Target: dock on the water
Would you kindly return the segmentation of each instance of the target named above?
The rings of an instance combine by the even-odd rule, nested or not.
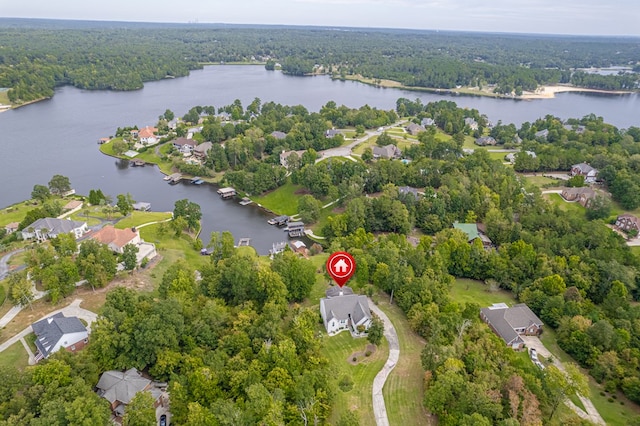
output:
[[[141,167],[145,165],[146,164],[145,161],[138,159],[131,161],[131,165],[134,167]]]
[[[217,190],[217,193],[222,197],[220,198],[226,199],[234,197],[236,194],[236,190],[233,188],[229,187],[225,187]]]
[[[252,238],[241,238],[238,243],[237,247],[248,246],[250,245],[251,239]]]
[[[290,217],[286,215],[281,215],[283,216],[279,216],[269,219],[267,222],[271,225],[283,226],[283,225],[287,224],[290,219]]]
[[[247,197],[244,197],[239,203],[240,205],[245,206],[252,203],[253,201]]]
[[[204,181],[204,180],[198,176],[191,178],[191,183],[196,185],[200,185],[205,182]]]
[[[173,174],[168,176],[164,178],[164,179],[168,181],[168,183],[173,184],[180,182],[180,181],[182,178],[182,174],[180,173],[175,173]]]
[[[304,236],[305,234],[304,222],[289,222],[288,225],[287,230],[289,237],[295,238]]]
[[[147,202],[137,202],[132,205],[132,206],[134,210],[141,211],[149,211],[151,207],[151,204]]]

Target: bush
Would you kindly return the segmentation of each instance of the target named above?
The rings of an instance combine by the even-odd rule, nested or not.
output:
[[[608,402],[613,403],[614,402],[613,398],[609,397],[607,400]]]
[[[371,355],[371,351],[369,350],[368,349],[365,353],[365,356],[368,357]]]
[[[352,389],[354,384],[352,379],[349,375],[344,375],[340,380],[338,384],[339,388],[344,392],[348,392]]]

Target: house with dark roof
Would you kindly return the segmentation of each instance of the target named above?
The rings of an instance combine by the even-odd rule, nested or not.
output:
[[[196,146],[197,146],[197,142],[195,140],[182,137],[175,139],[172,143],[174,148],[183,153],[192,153]]]
[[[207,156],[213,145],[212,142],[207,141],[197,145],[193,150],[193,154],[197,157],[199,158],[203,158]]]
[[[396,145],[390,144],[382,147],[376,146],[373,147],[372,152],[374,158],[393,159],[399,158],[403,155],[401,151]]]
[[[341,135],[341,132],[338,130],[334,129],[330,129],[325,132],[325,137],[328,138],[332,138],[336,136]]]
[[[369,330],[372,320],[372,315],[368,303],[367,296],[354,294],[352,288],[345,286],[341,287],[333,286],[326,291],[326,297],[320,300],[320,311],[326,331],[330,335],[334,335],[342,331],[346,330],[350,331],[352,335],[357,336],[362,335],[359,329]]]
[[[81,237],[88,231],[87,223],[67,219],[47,218],[40,218],[21,231],[23,240],[37,239],[39,241],[44,241],[51,238],[54,238],[61,234],[68,233],[72,234],[77,239]]]
[[[49,355],[62,349],[72,352],[82,349],[88,343],[88,330],[77,317],[66,317],[60,312],[56,314],[41,320],[32,324],[32,329],[36,337],[35,344],[37,348],[37,352],[35,356],[35,363],[50,356]]]
[[[571,167],[571,175],[574,176],[580,175],[585,177],[585,182],[593,183],[597,180],[598,170],[594,168],[588,164],[583,162],[583,163],[576,164]]]
[[[137,393],[146,391],[150,392],[154,400],[154,406],[156,407],[162,403],[162,391],[153,385],[152,381],[142,376],[140,372],[134,367],[124,372],[116,371],[107,371],[102,374],[96,387],[96,390],[99,396],[106,399],[110,404],[112,410],[117,417],[123,417],[126,407]]]
[[[523,335],[537,335],[541,334],[543,325],[542,321],[536,316],[526,304],[518,304],[510,308],[505,303],[499,303],[480,310],[480,317],[506,344],[514,349],[522,349],[524,342],[520,336]]]
[[[569,188],[564,188],[561,193],[561,196],[567,201],[571,202],[576,201],[584,207],[589,207],[593,200],[597,195],[596,191],[588,187],[571,187]]]

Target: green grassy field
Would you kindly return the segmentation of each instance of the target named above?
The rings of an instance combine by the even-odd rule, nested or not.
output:
[[[122,219],[115,224],[115,228],[123,229],[132,227],[136,227],[147,223],[161,221],[172,218],[172,212],[151,212],[133,211],[130,215]]]
[[[330,424],[336,424],[343,413],[350,410],[358,413],[362,425],[375,425],[375,420],[373,415],[372,400],[372,391],[373,379],[385,363],[388,356],[388,344],[385,340],[370,357],[362,356],[358,357],[359,362],[355,365],[349,362],[355,352],[364,352],[368,342],[365,338],[354,338],[346,331],[331,337],[324,335],[322,352],[329,360],[334,375],[337,393],[330,420]],[[349,392],[344,392],[337,387],[337,382],[346,375],[353,380],[353,387]]]
[[[540,188],[544,188],[548,185],[558,186],[562,186],[563,181],[559,179],[555,179],[547,177],[541,175],[531,176],[523,176],[520,174],[518,175],[523,178],[525,182],[533,186]]]
[[[8,92],[7,90],[3,90],[1,91],[0,92],[0,104],[8,105],[11,104],[11,103],[8,96]]]
[[[576,215],[580,215],[584,216],[586,209],[577,202],[567,202],[562,198],[560,194],[554,193],[549,194],[544,194],[544,197],[548,200],[553,204],[558,206],[562,210]]]
[[[39,207],[39,203],[35,205],[29,202],[21,202],[0,210],[0,226],[4,227],[6,225],[13,222],[21,222],[25,217],[27,212],[35,208]]]
[[[481,282],[475,280],[458,278],[450,290],[451,297],[458,303],[478,303],[482,307],[486,307],[496,303],[506,303],[509,305],[515,304],[515,299],[511,293],[504,290],[500,290],[493,292],[488,292],[488,286]]]
[[[11,366],[21,370],[28,366],[28,355],[21,342],[16,342],[4,351],[0,353],[0,365],[7,367]]]
[[[268,209],[277,214],[289,215],[289,216],[297,214],[298,204],[298,197],[295,193],[303,188],[299,185],[295,185],[289,182],[279,188],[264,195],[252,197],[251,198],[254,202]]]

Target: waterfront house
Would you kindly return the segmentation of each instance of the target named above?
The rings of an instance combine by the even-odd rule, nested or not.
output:
[[[320,311],[326,331],[331,336],[345,330],[350,331],[354,336],[361,335],[359,328],[366,332],[370,326],[372,321],[372,317],[366,296],[353,294],[353,290],[349,287],[345,286],[342,287],[334,286],[326,291],[326,297],[320,300]]]
[[[589,183],[593,183],[597,180],[598,170],[594,168],[588,164],[583,162],[583,163],[576,164],[571,167],[571,175],[574,176],[580,175],[585,177],[585,182]]]
[[[288,231],[289,237],[301,237],[301,236],[305,235],[305,231],[304,224],[305,223],[297,221],[295,222],[289,222],[288,225]]]
[[[204,158],[207,156],[213,145],[212,142],[206,142],[202,143],[198,145],[193,149],[193,153],[196,157],[200,158]]]
[[[12,222],[4,226],[4,228],[6,232],[6,234],[12,234],[12,233],[17,231],[19,227],[19,222]]]
[[[47,218],[40,218],[21,231],[23,240],[28,240],[35,239],[41,242],[65,233],[70,233],[77,239],[83,236],[88,230],[87,223],[67,219]]]
[[[472,131],[474,131],[478,130],[479,127],[478,124],[475,119],[471,117],[468,117],[464,119],[464,121],[465,125],[469,127]]]
[[[392,144],[390,144],[382,147],[374,146],[372,152],[374,158],[379,159],[377,158],[390,159],[396,159],[401,157],[402,153],[400,149],[396,146]]]
[[[157,143],[159,139],[156,135],[158,128],[147,126],[139,130],[138,135],[140,142],[145,145],[152,145]]]
[[[498,143],[497,142],[493,137],[489,136],[482,136],[484,137],[480,137],[475,140],[475,144],[479,146],[494,146]]]
[[[498,303],[489,307],[480,309],[480,317],[507,345],[514,349],[523,349],[524,343],[520,335],[532,335],[536,336],[541,334],[543,325],[542,321],[536,316],[526,304],[518,304],[510,308],[505,303]]]
[[[195,140],[182,137],[174,140],[172,142],[173,147],[180,152],[184,154],[191,154],[197,145],[197,143]]]
[[[130,244],[137,245],[142,241],[138,231],[133,228],[118,229],[111,225],[107,225],[89,237],[99,242],[106,245],[113,251],[117,253],[122,254],[126,245]]]
[[[31,327],[36,337],[35,343],[37,350],[35,357],[35,363],[50,356],[49,355],[62,349],[72,352],[82,349],[88,342],[88,330],[77,317],[66,317],[60,312],[32,324]]]
[[[132,205],[132,206],[134,210],[141,211],[149,211],[151,207],[151,204],[147,202],[137,202]]]

